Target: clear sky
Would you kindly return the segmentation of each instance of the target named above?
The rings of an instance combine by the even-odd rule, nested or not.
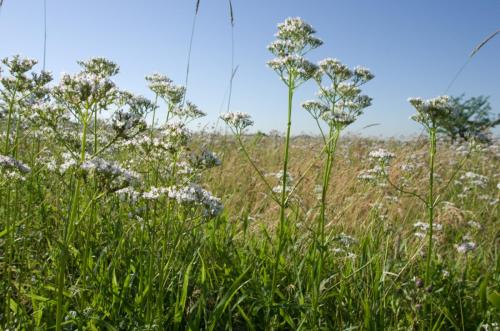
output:
[[[420,128],[408,118],[414,112],[406,100],[409,96],[433,97],[443,93],[459,68],[463,65],[473,48],[490,34],[500,28],[500,0],[494,0],[391,0],[233,0],[234,17],[235,63],[239,68],[234,80],[232,110],[249,112],[255,121],[255,129],[266,131],[273,129],[284,130],[286,119],[286,89],[277,76],[264,64],[272,57],[265,47],[273,38],[277,24],[290,16],[299,16],[315,27],[325,45],[310,53],[310,59],[316,61],[326,57],[336,57],[350,66],[363,65],[371,69],[376,77],[366,85],[365,92],[373,98],[373,104],[352,127],[351,131],[367,135],[397,136],[418,133]],[[118,63],[122,69],[116,80],[119,86],[150,97],[143,76],[155,72],[164,73],[178,83],[184,83],[188,47],[196,0],[79,0],[47,0],[47,67],[58,79],[61,72],[73,72],[77,70],[76,60],[102,55]],[[219,113],[225,110],[231,61],[231,33],[228,4],[225,0],[201,0],[194,38],[188,92],[188,98],[209,114],[201,124],[214,124]],[[20,54],[41,59],[43,55],[43,0],[5,0],[0,13],[0,57]],[[449,91],[452,96],[464,93],[468,96],[488,95],[495,112],[500,112],[500,36],[497,36],[474,57]],[[316,133],[314,122],[300,107],[300,102],[313,97],[316,87],[312,83],[304,85],[296,95],[293,122],[294,133]],[[373,122],[381,125],[362,129]]]

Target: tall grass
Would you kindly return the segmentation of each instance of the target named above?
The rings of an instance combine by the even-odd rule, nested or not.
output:
[[[307,52],[321,44],[308,24],[293,18],[284,25],[276,43],[269,47],[276,57],[269,63],[285,84],[287,101],[285,135],[247,134],[245,130],[253,123],[248,114],[231,112],[221,115],[234,133],[230,137],[211,132],[189,132],[187,124],[205,114],[185,98],[186,90],[160,73],[146,77],[155,101],[121,90],[112,80],[119,66],[100,57],[79,63],[82,70],[50,87],[50,75],[36,73],[35,62],[17,57],[4,60],[1,80],[0,119],[2,150],[0,157],[0,324],[2,329],[37,330],[160,330],[201,329],[298,330],[411,329],[496,330],[500,316],[500,270],[498,218],[498,171],[500,152],[498,141],[490,145],[453,144],[437,136],[435,116],[448,116],[446,97],[432,100],[411,99],[418,113],[415,119],[425,127],[428,136],[405,141],[341,135],[369,104],[370,99],[361,95],[361,85],[374,77],[365,67],[350,68],[331,58],[314,65],[304,58]],[[291,130],[295,90],[309,78],[318,82],[320,98],[302,104],[322,131],[319,137],[294,136]],[[159,117],[166,119],[165,124],[156,125]],[[282,43],[295,37],[295,44]]]

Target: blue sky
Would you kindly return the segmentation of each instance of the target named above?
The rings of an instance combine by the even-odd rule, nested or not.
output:
[[[290,16],[300,16],[315,27],[324,45],[308,55],[313,62],[329,56],[337,58],[350,66],[363,65],[370,68],[376,76],[364,89],[374,99],[373,104],[349,130],[364,135],[405,136],[420,132],[420,128],[408,118],[414,112],[406,100],[411,96],[433,97],[443,93],[457,71],[477,44],[500,27],[500,0],[422,0],[418,1],[360,0],[233,0],[235,20],[235,64],[239,66],[233,88],[232,110],[249,112],[255,121],[255,128],[266,132],[272,129],[285,130],[287,90],[275,74],[264,64],[272,57],[265,47],[273,38],[277,23]],[[97,56],[108,57],[120,65],[121,71],[116,80],[119,86],[150,97],[143,76],[155,72],[164,73],[178,83],[184,83],[188,45],[196,0],[154,0],[134,1],[112,0],[47,0],[47,67],[58,79],[60,72],[76,72],[76,60]],[[227,0],[201,0],[194,39],[188,90],[188,98],[209,114],[199,125],[214,125],[219,113],[225,110],[231,61],[231,32]],[[43,54],[43,0],[5,0],[0,13],[0,57],[20,54],[41,59]],[[472,59],[448,93],[454,96],[465,92],[467,96],[488,95],[495,111],[500,112],[500,36],[496,37]],[[316,87],[311,83],[303,86],[296,94],[294,109],[293,128],[295,133],[317,133],[314,122],[300,107],[300,102],[314,97]],[[367,129],[362,128],[373,123],[381,123]]]

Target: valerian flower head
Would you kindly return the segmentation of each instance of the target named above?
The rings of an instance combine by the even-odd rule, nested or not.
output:
[[[156,73],[148,76],[146,76],[146,81],[149,83],[148,86],[157,96],[163,99],[171,105],[176,105],[180,103],[183,99],[185,94],[185,87],[173,84],[173,81],[164,75]]]
[[[203,213],[206,217],[210,217],[212,218],[218,216],[222,212],[223,208],[221,200],[214,196],[209,192],[200,186],[196,184],[192,184],[182,187],[172,187],[168,188],[168,197],[171,199],[176,200],[178,204],[185,205],[197,205],[203,207]]]
[[[380,148],[376,150],[370,152],[369,155],[370,158],[379,162],[383,162],[383,163],[387,162],[392,159],[395,158],[395,154],[384,149]]]
[[[342,82],[337,85],[336,90],[336,91],[342,99],[347,100],[351,99],[359,95],[360,91],[361,91],[359,87],[357,86],[352,82],[346,83],[348,82]]]
[[[0,153],[0,186],[3,185],[2,180],[3,178],[6,182],[15,181],[24,181],[25,179],[24,174],[31,172],[31,168],[20,161],[9,156],[1,155]]]
[[[326,122],[329,123],[333,123],[341,127],[345,127],[353,123],[356,119],[354,115],[349,113],[336,110],[336,111],[329,110],[325,112],[324,112],[321,118]]]
[[[117,164],[100,158],[95,158],[90,160],[83,162],[80,167],[84,172],[96,176],[100,179],[99,183],[103,185],[108,189],[113,190],[113,191],[124,187],[137,184],[141,177],[135,172],[124,169]]]
[[[202,111],[194,104],[188,101],[187,101],[185,105],[182,106],[180,105],[172,109],[172,114],[182,119],[186,119],[192,120],[200,118],[206,116],[206,114]]]
[[[67,105],[73,109],[80,109],[84,105],[91,107],[97,107],[100,109],[106,109],[107,106],[113,102],[117,95],[117,91],[113,82],[108,78],[92,72],[83,71],[75,75],[63,74],[60,81],[59,85],[53,89],[53,94],[56,100],[63,105]]]
[[[0,108],[6,108],[4,103],[12,102],[15,106],[13,110],[22,117],[28,117],[32,114],[31,107],[35,104],[47,99],[50,91],[48,84],[52,79],[51,72],[43,71],[39,73],[31,72],[31,78],[28,73],[38,61],[32,59],[22,58],[18,55],[11,58],[6,58],[1,61],[8,69],[9,75],[0,77],[0,82],[3,88],[0,91]],[[0,110],[2,113],[7,111]]]
[[[371,105],[371,98],[365,95],[361,95],[361,91],[360,86],[374,77],[372,73],[367,69],[363,67],[357,67],[353,70],[349,69],[346,65],[342,64],[339,60],[331,58],[326,58],[318,63],[319,69],[314,77],[320,88],[317,103],[309,102],[305,106],[310,108],[308,110],[315,119],[320,112],[322,119],[330,125],[330,123],[342,129],[354,122],[362,113],[364,109]],[[326,76],[330,81],[330,85],[322,85],[323,76]]]
[[[19,55],[15,55],[10,58],[6,58],[2,59],[2,63],[8,68],[11,75],[14,76],[18,76],[23,75],[31,70],[37,64],[37,60],[29,58],[23,58]]]
[[[354,68],[354,79],[356,83],[364,83],[373,79],[374,77],[373,73],[367,68],[362,66],[358,66]]]
[[[429,128],[435,126],[439,120],[445,119],[450,115],[452,108],[449,96],[439,96],[434,98],[426,100],[419,98],[409,98],[408,101],[418,112],[410,118],[420,123]]]
[[[314,100],[309,100],[302,103],[302,107],[308,112],[310,113],[313,118],[318,119],[325,113],[329,111],[327,107],[323,104],[318,101]]]
[[[268,48],[274,55],[280,57],[290,55],[292,54],[303,55],[310,50],[321,46],[323,42],[314,36],[316,32],[313,27],[298,17],[296,18],[288,18],[283,22],[278,24],[278,30],[275,36],[277,40],[269,45]]]
[[[122,110],[117,110],[119,111],[114,112],[111,119],[111,125],[117,136],[126,139],[128,139],[134,136],[140,132],[146,129],[146,124],[141,114],[135,112]]]
[[[81,61],[76,61],[83,69],[86,72],[93,74],[102,78],[107,78],[118,74],[119,70],[119,66],[112,61],[105,58],[99,57],[94,57],[96,58],[91,58],[87,60]]]
[[[477,247],[476,243],[469,241],[471,242],[465,242],[458,245],[455,245],[456,248],[458,253],[462,254],[466,254],[475,250]]]
[[[175,151],[182,147],[186,146],[189,140],[190,134],[189,130],[187,129],[185,124],[181,122],[168,122],[161,130],[162,136],[162,140],[167,143],[165,146],[168,146],[170,151]]]
[[[195,168],[200,169],[206,169],[218,166],[220,166],[222,163],[217,154],[208,150],[204,149],[203,149],[200,154],[192,155],[191,158],[191,163]]]
[[[307,52],[320,46],[323,42],[314,36],[316,31],[308,24],[299,18],[288,18],[282,23],[278,24],[278,32],[275,34],[276,40],[269,45],[268,50],[277,57],[267,63],[270,68],[277,72],[280,77],[289,87],[294,88],[316,75],[317,67],[303,57]]]
[[[230,112],[222,114],[221,113],[220,117],[227,125],[234,129],[238,133],[239,133],[247,127],[253,125],[254,122],[251,119],[250,115],[246,113],[242,112]]]
[[[285,84],[295,87],[308,80],[316,76],[317,70],[317,66],[303,57],[298,55],[286,55],[288,56],[278,57],[272,60],[268,61],[268,66],[276,72],[280,77]]]
[[[0,167],[4,169],[13,170],[17,171],[24,174],[31,172],[31,168],[20,161],[16,159],[9,156],[1,155],[0,153]]]
[[[154,110],[157,106],[150,100],[142,96],[137,96],[130,92],[126,91],[121,91],[119,95],[118,102],[119,106],[124,107],[128,107],[129,111],[139,115],[144,115]]]
[[[325,58],[318,63],[319,68],[321,73],[329,77],[331,81],[340,82],[350,79],[353,75],[353,73],[345,64],[341,63],[338,59],[330,58]]]

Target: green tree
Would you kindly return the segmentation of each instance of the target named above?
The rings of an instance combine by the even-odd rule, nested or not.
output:
[[[489,101],[489,97],[481,96],[465,99],[465,95],[463,94],[457,97],[451,97],[450,101],[452,108],[452,112],[451,116],[439,119],[439,132],[447,136],[453,141],[460,139],[467,140],[473,138],[485,141],[489,140],[488,135],[491,129],[500,123],[500,116],[494,116]]]

